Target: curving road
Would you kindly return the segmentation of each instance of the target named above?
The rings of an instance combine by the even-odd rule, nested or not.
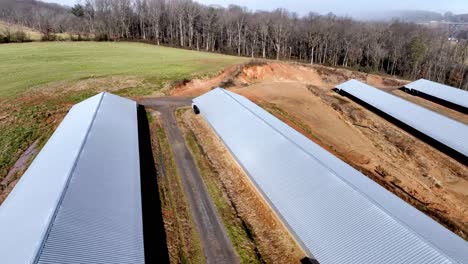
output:
[[[184,138],[177,124],[175,116],[175,110],[179,107],[190,106],[192,102],[192,97],[158,97],[160,98],[143,99],[139,101],[140,104],[160,112],[162,117],[163,125],[166,131],[169,142],[172,147],[173,153],[177,168],[191,210],[196,227],[200,235],[202,246],[206,259],[207,263],[239,263],[238,258],[224,228],[221,220],[208,193],[201,176],[198,171],[196,164],[190,152],[185,144]]]

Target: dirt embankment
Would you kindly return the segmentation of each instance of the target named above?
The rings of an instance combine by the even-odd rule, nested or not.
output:
[[[231,88],[232,87],[245,87],[256,83],[281,82],[291,83],[296,82],[324,86],[332,88],[336,85],[350,79],[357,79],[378,87],[393,89],[403,86],[407,81],[392,78],[352,71],[345,69],[339,69],[317,65],[287,64],[288,63],[253,61],[245,65],[235,66],[228,69],[221,74],[211,79],[195,80],[182,84],[172,89],[171,95],[178,96],[198,96],[210,90],[215,87]]]
[[[333,89],[337,85],[351,79],[356,79],[391,93],[402,98],[448,116],[463,123],[468,124],[468,116],[457,111],[419,97],[408,94],[398,89],[411,81],[408,81],[395,78],[353,71],[346,69],[329,67],[318,65],[290,64],[275,62],[270,62],[254,61],[245,65],[233,66],[227,69],[221,74],[213,78],[205,79],[196,79],[180,84],[171,90],[170,94],[174,96],[198,96],[216,87],[233,88],[247,87],[251,85],[260,84],[266,85],[271,84],[274,86],[278,83],[284,82],[286,86],[292,83],[300,84],[298,83],[313,85],[323,88]]]
[[[248,246],[250,250],[254,250],[259,255],[257,259],[249,263],[298,263],[306,255],[294,241],[285,228],[282,223],[273,213],[269,206],[263,199],[250,181],[248,177],[230,154],[222,142],[211,129],[201,116],[195,116],[190,111],[186,111],[181,117],[185,125],[194,135],[208,161],[218,185],[216,188],[222,190],[222,196],[228,201],[228,205],[234,213],[236,218],[248,232],[252,243],[243,243],[244,247]]]
[[[172,88],[169,95],[176,96],[197,96],[202,94],[208,91],[221,85],[225,81],[238,74],[239,74],[243,67],[241,65],[237,66],[232,66],[228,68],[219,75],[212,78],[202,79],[194,79],[180,84]]]
[[[223,81],[233,91],[247,97],[263,107],[305,135],[383,186],[466,239],[468,234],[468,168],[353,101],[337,94],[332,90],[336,85],[352,78],[357,79],[405,98],[407,94],[402,94],[397,88],[402,86],[406,81],[374,75],[319,66],[307,66],[276,63],[247,66],[226,77]],[[466,116],[431,102],[416,97],[415,102],[459,120],[463,122]]]

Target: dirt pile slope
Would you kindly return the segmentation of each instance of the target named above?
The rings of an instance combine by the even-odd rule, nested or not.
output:
[[[352,71],[345,69],[340,69],[316,65],[293,64],[274,62],[264,62],[254,61],[245,65],[235,66],[229,68],[221,74],[213,78],[200,80],[196,79],[179,85],[172,90],[171,94],[181,96],[194,96],[202,94],[217,86],[225,88],[236,87],[242,87],[261,82],[297,82],[333,88],[336,85],[350,79],[357,79],[363,81],[380,88],[387,88],[392,89],[403,86],[407,81],[400,80],[393,78]]]

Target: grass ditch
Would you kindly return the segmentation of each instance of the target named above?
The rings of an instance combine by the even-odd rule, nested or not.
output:
[[[178,174],[170,144],[160,119],[149,114],[149,118],[153,153],[157,169],[157,173],[160,196],[161,203],[169,253],[171,263],[204,263],[205,261],[200,239],[195,227],[186,198],[183,194],[184,193],[181,181]]]
[[[218,175],[218,173],[207,158],[206,154],[199,143],[195,134],[185,126],[182,120],[182,114],[186,111],[191,111],[187,108],[181,108],[176,111],[177,120],[182,129],[186,143],[192,155],[195,159],[197,167],[201,174],[208,191],[220,215],[229,237],[240,259],[241,263],[265,263],[256,244],[255,237],[248,223],[243,219],[239,215],[236,208]]]
[[[3,103],[0,107],[0,124],[0,181],[5,177],[8,171],[18,158],[33,142],[37,140],[37,147],[39,151],[47,141],[72,105],[95,94],[95,92],[89,91],[76,91],[60,97],[45,95],[24,96],[12,101]]]
[[[0,183],[4,180],[10,170],[21,155],[35,142],[37,152],[41,150],[62,120],[72,105],[97,93],[90,91],[75,91],[60,96],[56,95],[30,94],[22,96],[10,101],[4,100],[0,105]],[[0,188],[0,205],[14,186],[12,183],[19,179],[34,159],[37,154],[36,153],[29,158]]]

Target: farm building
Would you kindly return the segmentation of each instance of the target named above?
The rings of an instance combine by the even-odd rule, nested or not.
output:
[[[204,117],[240,164],[263,196],[306,252],[320,263],[468,263],[468,245],[464,240],[422,213],[328,152],[247,99],[231,92],[218,88],[194,99],[193,103],[200,113]]]
[[[107,93],[101,93],[74,106],[35,159],[0,208],[0,252],[4,263],[144,263],[148,256],[144,249],[147,242],[144,231],[144,217],[142,201],[142,183],[146,181],[143,177],[141,147],[139,111],[136,102]]]
[[[410,83],[404,86],[405,90],[409,91],[410,93],[417,94],[421,94],[431,98],[435,98],[444,101],[448,103],[457,105],[465,110],[468,110],[468,91],[466,91],[449,86],[424,79],[420,79],[420,80]]]
[[[468,134],[468,126],[460,122],[400,98],[391,94],[355,80],[351,80],[336,86],[338,92],[343,92],[390,117],[417,132],[435,141],[435,144],[440,144],[449,149],[449,152],[454,152],[453,156],[459,156],[461,160],[465,160],[465,165],[468,158],[468,141],[465,139]]]

